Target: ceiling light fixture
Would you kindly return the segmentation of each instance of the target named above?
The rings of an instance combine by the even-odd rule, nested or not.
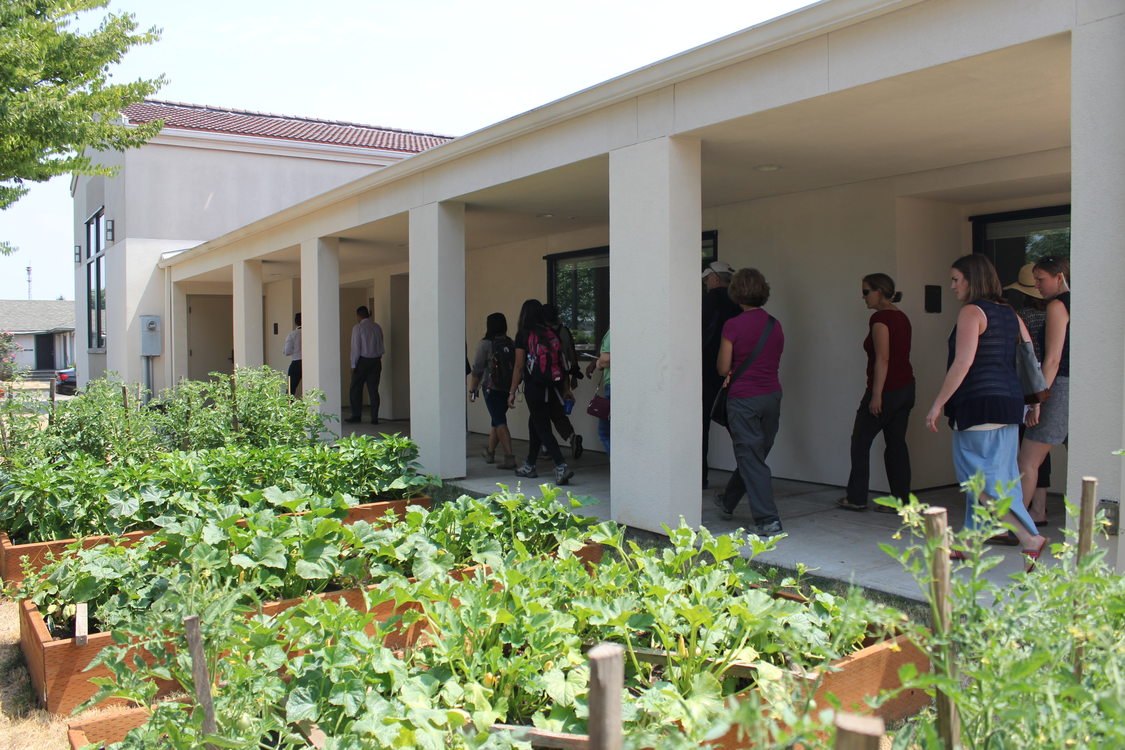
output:
[[[753,169],[760,172],[764,172],[768,173],[781,171],[782,168],[781,165],[770,163],[760,164],[753,167]]]

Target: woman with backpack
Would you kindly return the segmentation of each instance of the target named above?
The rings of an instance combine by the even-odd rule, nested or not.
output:
[[[565,461],[551,427],[549,411],[549,399],[552,390],[560,390],[564,398],[573,398],[568,377],[566,377],[559,338],[546,326],[541,303],[535,299],[529,299],[522,304],[515,341],[515,367],[508,396],[508,406],[513,408],[517,391],[522,382],[528,413],[529,450],[527,462],[515,471],[517,477],[533,478],[539,476],[534,465],[541,448],[545,446],[555,464],[555,484],[566,485],[573,475]]]
[[[484,390],[484,401],[491,420],[488,448],[483,453],[486,463],[494,464],[497,445],[502,446],[505,460],[497,466],[501,469],[516,469],[516,462],[506,418],[508,407],[506,384],[510,383],[514,367],[515,345],[507,335],[506,317],[500,311],[487,315],[485,335],[478,344],[473,360],[469,391],[470,398],[475,401],[481,386]]]

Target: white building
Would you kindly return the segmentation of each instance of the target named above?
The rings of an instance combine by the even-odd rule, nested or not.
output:
[[[842,485],[848,473],[847,438],[863,380],[866,312],[859,298],[860,276],[880,270],[896,278],[913,325],[920,412],[910,432],[916,489],[953,483],[948,434],[926,433],[921,418],[945,371],[945,341],[957,311],[947,287],[951,261],[1013,232],[1072,226],[1074,386],[1068,488],[1074,498],[1080,474],[1097,475],[1105,497],[1120,498],[1125,466],[1111,451],[1125,446],[1125,266],[1122,262],[1125,207],[1125,1],[1104,0],[828,0],[561,99],[243,224],[175,256],[159,259],[161,251],[185,246],[138,231],[137,284],[109,276],[109,331],[130,330],[143,312],[167,320],[157,368],[161,384],[198,372],[191,361],[200,327],[191,299],[197,295],[230,300],[232,315],[217,315],[205,336],[216,341],[233,327],[235,362],[282,366],[279,339],[295,306],[303,310],[305,385],[324,389],[332,412],[341,404],[350,309],[370,299],[388,337],[382,390],[388,416],[409,417],[427,469],[449,478],[466,472],[464,365],[465,345],[480,337],[486,314],[500,309],[512,324],[524,298],[566,297],[560,279],[589,285],[583,311],[597,333],[613,320],[613,518],[645,529],[700,519],[699,252],[704,231],[724,262],[761,268],[774,289],[768,308],[785,326],[782,425],[770,462],[776,476]],[[1003,241],[991,243],[1001,271],[1011,277],[1022,262]],[[137,354],[127,346],[116,361],[109,346],[109,367],[133,373]],[[472,410],[470,428],[487,430],[482,410]],[[590,446],[596,445],[592,423],[580,423]],[[940,304],[926,311],[927,287]]]
[[[364,125],[148,100],[130,107],[122,115],[133,124],[164,120],[162,132],[142,148],[101,157],[120,169],[114,178],[79,176],[73,179],[75,242],[75,291],[80,349],[76,360],[80,381],[113,371],[134,382],[143,379],[140,315],[163,315],[167,293],[167,274],[157,267],[162,255],[181,251],[449,140],[445,137]],[[184,370],[176,375],[202,379],[212,371],[232,371],[234,340],[230,326],[231,300],[229,279],[202,279],[179,289],[192,297],[191,319],[180,320],[182,331],[192,330]],[[296,273],[281,264],[264,269],[266,279],[289,278]],[[283,329],[299,309],[295,296],[281,314]],[[154,384],[157,389],[171,382],[157,366]]]
[[[67,368],[74,363],[75,351],[75,313],[74,303],[62,300],[0,300],[0,330],[12,334],[13,342],[21,348],[15,355],[14,364],[18,369],[47,371]]]

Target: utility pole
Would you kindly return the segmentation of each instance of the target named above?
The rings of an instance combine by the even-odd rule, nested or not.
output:
[[[27,273],[28,295],[28,300],[32,300],[32,267],[29,266],[25,268]]]

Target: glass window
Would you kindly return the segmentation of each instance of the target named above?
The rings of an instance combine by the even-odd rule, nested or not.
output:
[[[1028,263],[1034,263],[1048,257],[1070,259],[1070,205],[969,217],[973,224],[974,252],[985,254],[995,265],[1002,284],[1006,286],[1015,282],[1021,267]]]
[[[87,265],[86,283],[87,301],[88,348],[104,348],[106,340],[105,257],[105,231],[104,208],[100,210],[86,222],[86,244],[85,261]]]
[[[603,247],[545,256],[548,263],[548,300],[556,305],[561,322],[573,332],[578,352],[597,353],[601,341],[609,326],[609,247]],[[701,246],[701,269],[718,258],[717,230],[703,231]]]

